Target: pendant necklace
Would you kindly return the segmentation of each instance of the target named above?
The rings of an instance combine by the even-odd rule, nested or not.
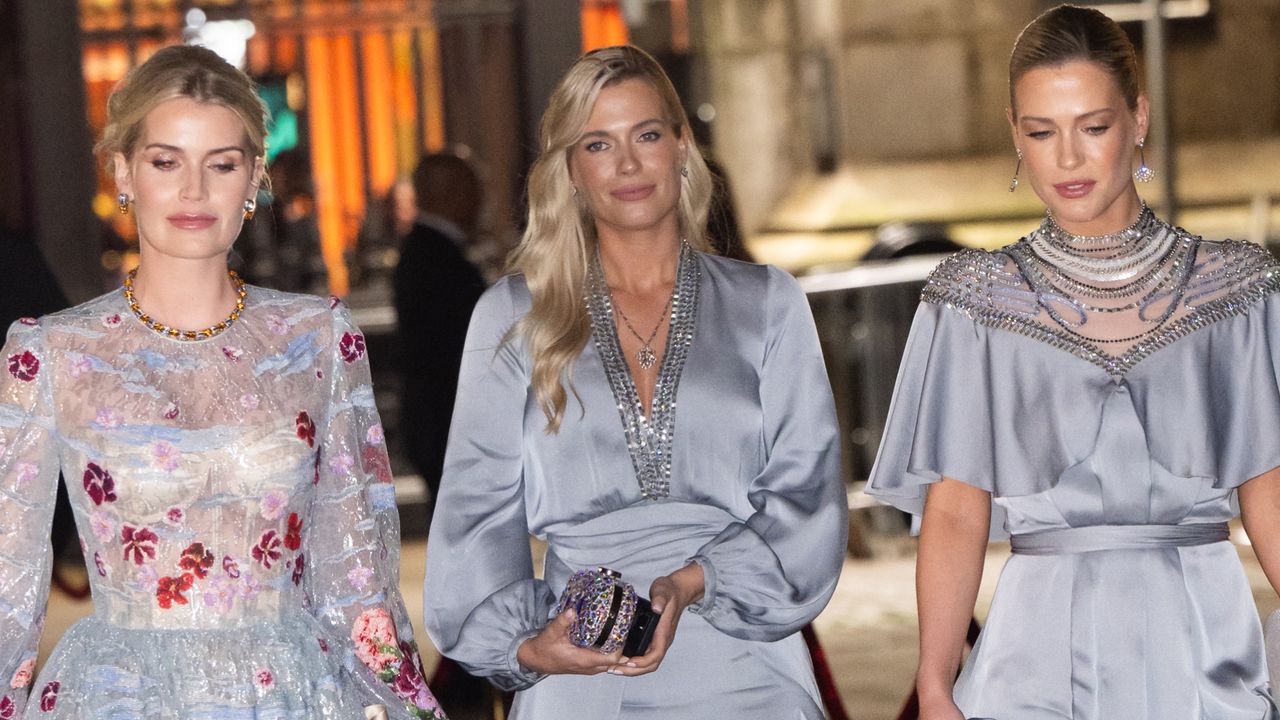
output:
[[[641,342],[642,346],[636,353],[636,360],[641,368],[647,370],[652,368],[657,362],[657,356],[652,347],[652,343],[670,308],[675,291],[675,286],[673,285],[672,295],[668,297],[658,320],[647,340],[637,332],[610,292],[611,305],[622,319],[628,330]]]

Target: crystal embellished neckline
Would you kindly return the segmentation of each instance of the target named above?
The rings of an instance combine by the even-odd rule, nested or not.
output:
[[[163,336],[182,341],[193,341],[207,339],[220,334],[226,330],[237,320],[244,309],[247,294],[245,281],[233,270],[228,270],[228,275],[235,286],[237,297],[234,309],[226,319],[206,328],[195,330],[185,330],[159,323],[145,313],[136,299],[133,287],[137,272],[137,267],[129,272],[124,281],[122,291],[127,304],[138,320],[151,330]]]
[[[651,405],[647,418],[621,345],[614,316],[614,308],[598,255],[594,255],[588,273],[585,302],[591,326],[593,345],[600,359],[622,422],[626,444],[642,496],[649,501],[669,496],[675,426],[677,392],[687,357],[694,340],[700,280],[700,264],[694,249],[682,241],[675,285],[671,298],[669,324],[665,349],[660,361]]]
[[[1036,255],[1064,275],[1097,283],[1119,282],[1143,275],[1162,263],[1173,246],[1174,234],[1158,232],[1160,223],[1144,202],[1136,222],[1116,233],[1096,236],[1078,236],[1065,231],[1049,215],[1038,229],[1029,236],[1028,243]]]

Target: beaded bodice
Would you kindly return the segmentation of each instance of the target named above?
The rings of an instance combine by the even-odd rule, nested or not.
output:
[[[602,362],[621,417],[630,455],[643,496],[647,499],[668,497],[672,464],[671,451],[676,411],[676,396],[686,357],[693,342],[700,272],[694,250],[682,242],[675,287],[671,299],[671,319],[649,415],[646,416],[619,341],[612,302],[598,257],[594,261],[588,280],[586,304],[592,327],[593,342]]]
[[[1027,237],[996,252],[965,250],[943,262],[934,272],[922,294],[922,301],[949,306],[983,325],[1008,330],[1045,342],[1093,363],[1118,380],[1141,360],[1178,339],[1216,321],[1242,313],[1263,297],[1280,289],[1280,265],[1263,247],[1240,241],[1209,242],[1165,223],[1146,210],[1129,237],[1114,236],[1117,243],[1127,243],[1127,263],[1117,261],[1112,278],[1102,282],[1082,278],[1071,260],[1076,252],[1081,258],[1091,251],[1086,241],[1068,244],[1045,237],[1055,229],[1049,221]]]

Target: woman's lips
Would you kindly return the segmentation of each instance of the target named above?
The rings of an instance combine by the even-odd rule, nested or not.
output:
[[[215,216],[200,214],[176,214],[168,216],[168,221],[173,225],[178,228],[186,230],[199,230],[208,228],[216,222]]]
[[[613,190],[610,194],[616,198],[623,201],[638,201],[648,198],[654,191],[655,185],[645,185],[620,188]]]
[[[1053,186],[1060,196],[1065,198],[1072,199],[1083,197],[1091,191],[1096,183],[1091,180],[1077,180],[1056,184]]]

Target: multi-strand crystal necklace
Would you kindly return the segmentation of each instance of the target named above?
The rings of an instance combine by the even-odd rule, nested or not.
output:
[[[1064,230],[1050,216],[1028,238],[1014,246],[1011,253],[1038,296],[1040,306],[1059,327],[1078,339],[1093,343],[1116,345],[1140,343],[1160,330],[1178,311],[1192,266],[1197,242],[1158,219],[1144,204],[1135,223],[1116,233],[1098,236],[1076,236]],[[1092,317],[1109,316],[1126,331],[1107,338],[1082,331]]]

